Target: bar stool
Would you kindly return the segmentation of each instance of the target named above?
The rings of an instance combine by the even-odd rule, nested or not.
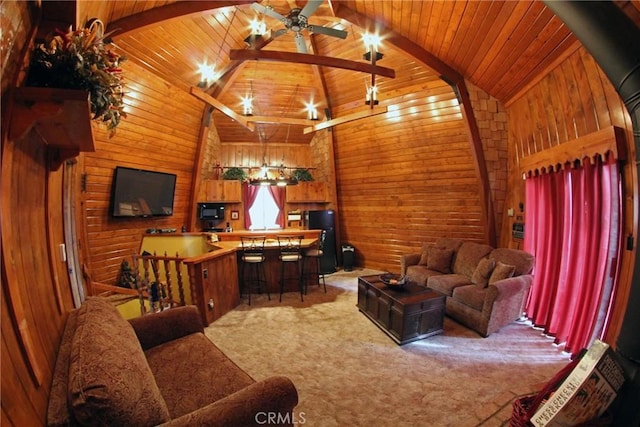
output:
[[[280,301],[282,301],[282,295],[284,291],[285,282],[288,280],[296,280],[300,291],[301,301],[303,301],[303,295],[302,268],[303,256],[301,252],[301,246],[302,236],[278,236],[277,239],[280,252],[279,257],[281,264],[280,293]],[[286,275],[293,270],[294,274]]]
[[[268,290],[264,265],[265,261],[264,248],[266,238],[263,236],[241,236],[242,253],[241,260],[241,268],[240,295],[242,296],[245,290],[248,292],[248,304],[251,305],[251,292],[254,289],[261,293],[263,285],[267,293],[269,301],[270,299],[270,294]]]
[[[308,273],[305,264],[303,264],[303,282],[305,287],[305,295],[306,293],[306,288],[307,278],[312,276],[316,278],[318,286],[320,286],[320,277],[322,280],[325,294],[326,292],[325,274],[321,272],[321,265],[320,260],[323,255],[324,244],[326,237],[326,230],[323,229],[315,246],[304,251],[304,259],[303,263],[306,261],[307,263],[315,259],[316,269],[309,272]]]

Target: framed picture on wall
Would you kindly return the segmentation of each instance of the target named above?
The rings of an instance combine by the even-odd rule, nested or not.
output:
[[[231,219],[234,220],[238,220],[239,218],[239,211],[235,210],[233,211],[231,211]]]

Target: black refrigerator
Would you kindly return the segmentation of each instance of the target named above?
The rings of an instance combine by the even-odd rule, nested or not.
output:
[[[308,229],[319,229],[326,230],[326,235],[323,250],[323,255],[320,259],[320,272],[323,274],[328,274],[336,272],[337,258],[335,226],[335,214],[334,210],[314,210],[314,211],[305,211],[305,222]]]

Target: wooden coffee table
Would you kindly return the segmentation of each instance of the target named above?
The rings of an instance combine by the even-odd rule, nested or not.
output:
[[[397,289],[386,285],[381,281],[379,274],[370,276],[359,276],[358,281],[358,300],[357,305],[359,310],[399,345],[422,339],[442,332],[445,312],[445,295],[410,281],[402,288]]]

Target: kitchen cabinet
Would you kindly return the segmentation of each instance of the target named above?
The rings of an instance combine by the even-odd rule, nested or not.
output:
[[[205,194],[206,201],[217,202],[240,203],[242,200],[242,183],[237,180],[207,180],[205,187],[206,187]]]
[[[316,182],[312,181],[310,182],[300,182],[296,185],[292,186],[287,186],[286,191],[286,201],[289,203],[327,203],[327,192],[328,194],[327,184],[323,182]]]

